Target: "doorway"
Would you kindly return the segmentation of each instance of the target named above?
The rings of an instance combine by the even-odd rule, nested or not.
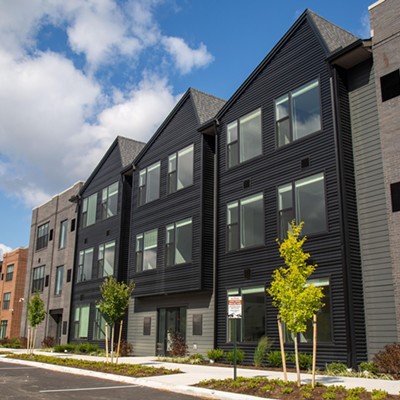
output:
[[[187,307],[174,307],[172,308],[160,308],[158,311],[158,319],[157,342],[157,355],[162,356],[166,356],[170,355],[172,339],[172,335],[176,332],[179,332],[184,339],[186,338],[186,321]]]

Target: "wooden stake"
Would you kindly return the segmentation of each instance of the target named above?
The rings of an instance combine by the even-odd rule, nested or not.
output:
[[[317,316],[315,313],[313,316],[313,353],[312,372],[312,388],[316,387],[315,386],[315,380],[316,366],[316,362],[317,342]]]
[[[108,363],[108,355],[109,357],[108,352],[108,323],[106,323],[105,326],[105,339],[106,355],[106,363]]]
[[[120,327],[118,341],[117,351],[116,358],[116,364],[118,364],[118,359],[120,350],[121,338],[122,334],[123,320],[121,320],[120,323]]]
[[[282,329],[282,323],[280,319],[280,315],[277,315],[278,329],[279,332],[280,346],[282,358],[283,371],[284,375],[284,382],[287,382],[287,377],[286,360],[284,350],[284,345]]]
[[[301,385],[300,369],[299,365],[298,350],[298,344],[297,335],[298,334],[294,335],[295,357],[295,360],[297,376],[297,386],[300,387]]]
[[[27,354],[31,353],[30,352],[30,335],[31,329],[32,328],[28,327],[27,340]]]
[[[34,337],[32,345],[32,355],[34,352],[34,347],[36,342],[37,334],[37,328],[35,328],[34,331]]]

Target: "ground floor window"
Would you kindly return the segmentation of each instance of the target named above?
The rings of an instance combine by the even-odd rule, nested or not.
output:
[[[93,340],[104,340],[106,336],[106,321],[98,308],[96,308],[95,315],[95,317],[93,329]]]
[[[74,338],[77,339],[88,339],[89,317],[90,306],[88,303],[87,305],[83,305],[75,307],[74,320]]]
[[[7,335],[7,329],[8,321],[6,320],[2,320],[0,324],[0,339],[4,339]]]

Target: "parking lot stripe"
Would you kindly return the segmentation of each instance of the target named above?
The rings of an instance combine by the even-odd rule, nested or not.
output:
[[[118,386],[102,387],[82,388],[62,389],[48,390],[44,390],[38,391],[41,393],[63,392],[82,391],[91,391],[98,390],[117,389],[128,388],[132,387],[136,387],[139,385],[127,385],[123,386]]]
[[[32,367],[0,367],[0,370],[13,370],[28,369],[32,369]]]

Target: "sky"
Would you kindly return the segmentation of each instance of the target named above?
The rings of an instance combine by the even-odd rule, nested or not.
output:
[[[307,7],[332,22],[362,38],[370,37],[368,7],[374,0],[282,0],[61,0],[0,0],[0,261],[3,253],[15,248],[28,246],[32,209],[73,184],[88,177],[117,135],[147,142],[186,90],[191,87],[227,100],[281,38]]]

